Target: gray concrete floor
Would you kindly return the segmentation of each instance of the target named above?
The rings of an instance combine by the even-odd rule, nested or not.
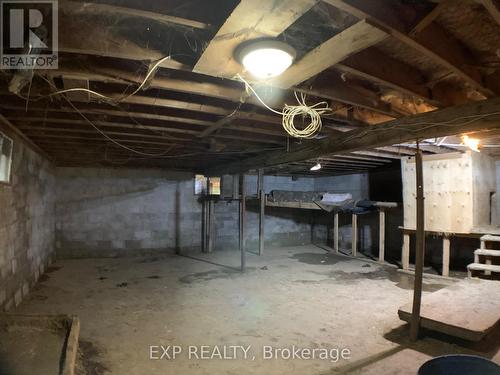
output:
[[[167,255],[152,257],[109,259],[62,260],[55,263],[26,300],[16,309],[16,313],[52,313],[77,315],[81,320],[79,375],[124,374],[130,375],[183,374],[320,374],[340,373],[387,374],[416,373],[421,363],[432,356],[450,353],[478,353],[498,361],[498,348],[490,344],[474,347],[437,337],[427,337],[415,344],[408,343],[406,325],[397,318],[398,307],[411,301],[412,277],[399,273],[393,268],[366,261],[330,254],[315,246],[268,249],[264,257],[248,254],[248,267],[245,273],[239,273],[239,252],[191,253],[183,256]],[[302,348],[350,349],[350,359],[333,362],[326,360],[289,359],[263,360],[262,347],[288,348],[293,345]],[[252,345],[248,360],[187,359],[187,351],[189,346]],[[150,345],[180,345],[184,351],[174,360],[149,360]],[[449,281],[425,280],[425,294],[443,288]]]

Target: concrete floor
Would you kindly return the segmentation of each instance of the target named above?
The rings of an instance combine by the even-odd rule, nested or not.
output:
[[[397,308],[411,301],[412,277],[399,273],[393,268],[374,263],[330,254],[314,246],[267,249],[267,254],[261,257],[248,253],[248,270],[243,274],[238,271],[239,252],[217,252],[209,255],[194,253],[183,256],[170,255],[136,258],[69,260],[59,261],[52,266],[25,302],[18,307],[15,313],[58,313],[79,315],[81,322],[79,375],[128,374],[132,375],[181,374],[320,374],[340,373],[385,374],[416,373],[421,363],[432,356],[450,353],[478,353],[498,361],[498,348],[488,343],[472,348],[463,343],[446,342],[441,338],[426,338],[415,344],[407,343],[407,326],[397,318]],[[262,347],[289,348],[293,345],[302,348],[350,349],[351,357],[333,362],[329,359],[263,359]],[[188,359],[189,345],[197,347],[199,353],[201,345],[215,346],[251,345],[247,361],[239,351],[239,359]],[[151,345],[179,345],[184,351],[174,360],[149,360]],[[440,289],[450,281],[425,280],[425,294]]]

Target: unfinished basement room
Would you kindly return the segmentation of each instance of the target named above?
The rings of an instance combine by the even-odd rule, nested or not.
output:
[[[500,0],[0,0],[0,375],[289,375],[500,375],[500,27]]]

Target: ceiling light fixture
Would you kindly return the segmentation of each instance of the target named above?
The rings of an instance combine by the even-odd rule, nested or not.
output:
[[[310,170],[311,171],[317,171],[321,169],[322,167],[320,163],[318,161],[318,163],[311,167]]]
[[[480,146],[480,140],[475,138],[470,138],[469,136],[465,135],[463,135],[462,138],[462,143],[470,149],[476,152],[480,152],[479,148]]]
[[[244,43],[238,47],[235,53],[237,59],[251,74],[260,79],[265,79],[275,77],[281,74],[291,66],[296,55],[295,50],[287,44],[273,39],[260,39]]]

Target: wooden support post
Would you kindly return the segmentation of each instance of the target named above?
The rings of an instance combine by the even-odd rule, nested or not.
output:
[[[403,270],[409,270],[409,266],[410,248],[410,235],[406,232],[403,236],[402,258],[402,264]]]
[[[352,214],[352,256],[355,257],[357,256],[357,240],[358,236],[357,219],[357,214]]]
[[[380,209],[379,214],[379,262],[384,262],[385,260],[385,211],[384,209]]]
[[[420,325],[421,296],[422,294],[423,272],[425,249],[425,226],[424,199],[423,176],[423,169],[422,152],[418,147],[415,159],[416,163],[415,167],[416,173],[416,250],[415,268],[414,289],[412,312],[412,315],[410,323],[410,339],[415,342],[418,338]]]
[[[214,211],[215,205],[213,199],[208,202],[208,248],[207,252],[209,252],[209,253],[213,252],[214,245],[215,223],[215,216]]]
[[[263,186],[264,186],[264,180],[263,169],[259,169],[258,172],[258,192],[257,190],[260,205],[259,214],[259,255],[263,255],[264,251],[264,231],[265,209],[265,200],[266,198]]]
[[[201,221],[202,231],[201,248],[202,252],[206,252],[207,250],[207,202],[203,197],[202,199],[202,210]]]
[[[339,253],[339,214],[337,210],[334,214],[334,249],[337,254]]]
[[[450,238],[446,235],[443,236],[442,261],[442,276],[448,277],[449,275],[450,252]]]
[[[240,223],[239,244],[241,256],[241,271],[243,272],[245,269],[246,260],[245,247],[245,229],[244,231],[245,225],[246,208],[245,179],[245,175],[241,173],[240,178]]]

